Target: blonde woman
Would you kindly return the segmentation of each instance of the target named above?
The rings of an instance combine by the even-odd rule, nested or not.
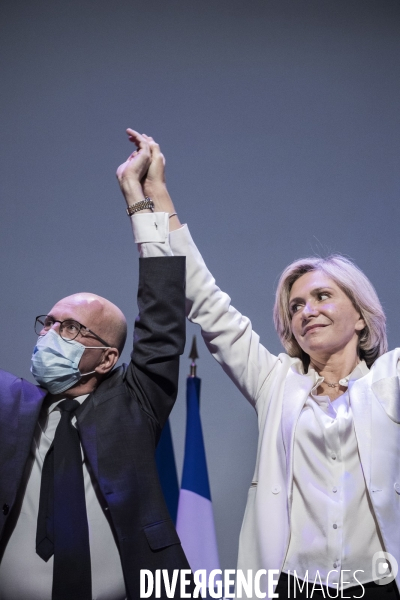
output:
[[[285,268],[278,285],[274,313],[275,326],[286,352],[275,357],[262,345],[249,320],[230,305],[230,298],[217,287],[186,227],[181,225],[165,185],[163,156],[153,139],[129,129],[128,134],[140,151],[152,151],[152,161],[144,186],[145,195],[152,197],[155,211],[138,211],[132,219],[135,238],[147,255],[170,254],[186,256],[187,272],[186,290],[188,319],[200,325],[207,348],[255,409],[258,417],[259,437],[257,459],[239,542],[238,570],[263,573],[251,597],[272,597],[275,584],[271,570],[276,570],[280,576],[276,592],[280,598],[335,595],[342,589],[342,597],[399,598],[396,561],[400,561],[400,465],[398,449],[400,442],[400,396],[397,376],[398,350],[388,353],[383,310],[372,284],[352,262],[340,256],[299,260]],[[130,205],[129,166],[126,162],[125,177],[119,181],[126,200]],[[312,584],[294,595],[293,586],[308,580]]]

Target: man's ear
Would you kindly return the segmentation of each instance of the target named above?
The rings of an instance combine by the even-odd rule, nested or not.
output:
[[[101,363],[94,369],[99,375],[104,375],[110,371],[114,367],[117,362],[119,358],[119,352],[117,348],[108,348],[104,351]]]

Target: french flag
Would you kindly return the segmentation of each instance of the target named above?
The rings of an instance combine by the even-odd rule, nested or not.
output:
[[[207,570],[207,580],[211,570],[220,568],[210,489],[200,415],[200,391],[201,379],[196,376],[196,366],[194,360],[197,356],[195,337],[190,355],[192,359],[191,374],[187,379],[187,414],[184,462],[178,508],[176,528],[192,571],[203,569]]]

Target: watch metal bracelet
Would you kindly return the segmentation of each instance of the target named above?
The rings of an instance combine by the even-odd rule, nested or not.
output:
[[[137,212],[138,212],[145,209],[150,209],[152,212],[154,209],[154,204],[152,200],[148,197],[145,197],[145,199],[135,203],[127,207],[126,211],[127,211],[128,216],[131,216]]]

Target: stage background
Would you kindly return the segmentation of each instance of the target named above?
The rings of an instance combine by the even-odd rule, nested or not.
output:
[[[182,221],[187,223],[219,285],[230,294],[236,307],[249,316],[270,351],[281,352],[270,318],[278,273],[292,260],[303,255],[341,252],[353,258],[374,282],[387,313],[390,348],[400,344],[399,161],[400,137],[400,4],[393,0],[182,0],[108,1],[62,0],[3,1],[0,10],[1,101],[0,244],[1,254],[0,367],[31,380],[29,365],[34,340],[33,317],[48,311],[57,300],[76,291],[91,291],[107,297],[123,309],[130,324],[129,341],[136,312],[137,253],[114,171],[132,150],[123,131],[129,126],[155,136],[167,157],[168,184]],[[254,465],[257,437],[256,414],[212,359],[199,338],[198,374],[202,379],[202,417],[222,568],[235,568],[238,536]],[[171,419],[178,467],[182,466],[185,413],[185,382],[190,360],[182,359],[180,395]],[[196,328],[188,326],[187,356]],[[129,358],[130,340],[123,357]]]

